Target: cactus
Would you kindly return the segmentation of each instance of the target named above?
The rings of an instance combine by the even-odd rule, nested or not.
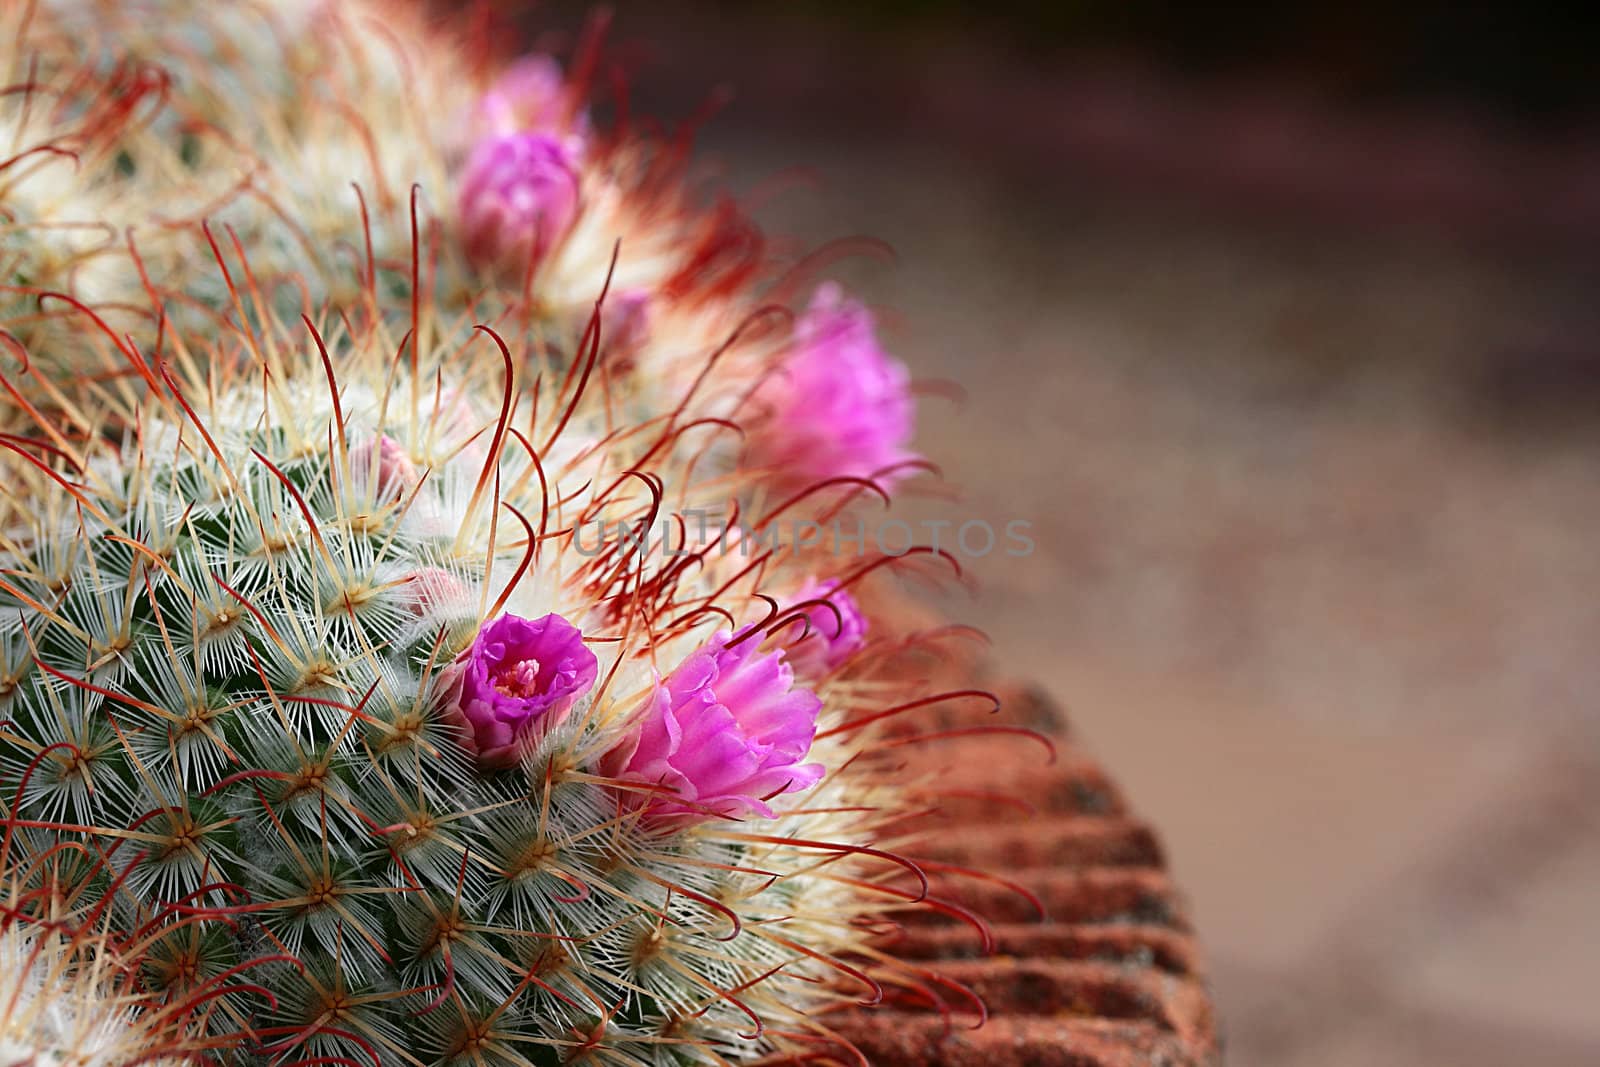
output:
[[[78,294],[121,324],[123,310],[146,302],[137,272],[125,267],[121,228],[145,218],[132,202],[130,175],[120,161],[139,124],[148,118],[163,81],[156,71],[125,62],[102,69],[70,55],[44,65],[29,44],[38,36],[37,13],[26,4],[0,9],[0,74],[6,93],[0,100],[0,315],[4,319],[7,360],[74,347],[74,331],[66,301],[43,302],[44,294]]]
[[[538,331],[570,358],[602,286],[611,293],[611,318],[655,322],[655,331],[611,327],[612,341],[636,340],[627,363],[665,376],[650,387],[680,389],[698,376],[707,353],[736,338],[718,362],[757,375],[773,355],[774,322],[801,276],[769,258],[761,234],[726,200],[704,207],[702,190],[690,183],[683,138],[646,125],[593,130],[580,99],[595,66],[592,41],[575,61],[589,72],[581,82],[528,76],[528,59],[506,68],[447,24],[426,21],[409,0],[29,0],[1,29],[0,63],[15,91],[0,99],[0,115],[27,115],[33,128],[14,137],[14,151],[35,153],[27,167],[0,171],[9,249],[52,248],[66,232],[93,234],[97,269],[115,288],[82,288],[66,270],[29,278],[28,297],[46,291],[77,296],[98,310],[139,313],[131,332],[142,346],[154,346],[165,325],[212,333],[236,305],[213,253],[196,235],[203,223],[223,253],[247,249],[255,285],[288,321],[327,306],[373,311],[367,293],[377,290],[403,315],[414,290],[444,317]],[[578,209],[562,232],[548,232],[542,252],[506,268],[472,239],[483,199],[467,197],[475,153],[495,137],[550,136],[562,143],[576,170]],[[42,211],[12,191],[28,175],[52,193]],[[92,144],[85,144],[84,116],[98,113]],[[58,351],[33,354],[61,365]],[[160,293],[160,316],[146,292]]]
[[[117,1011],[118,995],[108,971],[114,970],[111,955],[93,944],[83,952],[79,943],[50,928],[27,929],[15,926],[0,932],[0,1063],[37,1065],[41,1067],[133,1062],[150,1055],[146,1062],[156,1063],[163,1037],[146,1032],[148,1015],[136,1015],[128,1009]],[[175,1063],[178,1059],[163,1057],[161,1062]]]
[[[207,1010],[230,1031],[253,1018],[263,1057],[286,1053],[399,1062],[419,1048],[426,1062],[541,1061],[593,1043],[622,1061],[671,1062],[730,1050],[816,999],[815,982],[873,902],[854,889],[902,870],[870,856],[880,787],[852,729],[811,744],[817,709],[793,711],[810,757],[830,774],[787,803],[752,793],[757,808],[733,813],[679,800],[666,812],[659,781],[608,771],[608,755],[635,739],[661,675],[718,640],[719,604],[755,582],[665,558],[581,557],[564,530],[579,516],[628,524],[666,492],[693,504],[668,469],[638,491],[613,446],[558,461],[559,443],[537,448],[562,410],[560,391],[492,382],[509,364],[488,337],[468,350],[436,349],[412,372],[391,373],[392,338],[380,330],[208,352],[205,388],[167,369],[128,410],[92,421],[131,426],[125,437],[40,452],[17,448],[0,604],[6,659],[0,762],[25,868],[67,843],[86,846],[115,876],[59,874],[51,892],[112,897],[121,928],[170,927],[193,958],[156,992],[178,1001],[192,994],[184,976],[252,965],[263,994],[225,997]],[[575,623],[599,660],[592,690],[514,739],[506,766],[461,725],[471,707],[447,679],[470,662],[495,620],[554,616]],[[781,693],[794,684],[781,650],[754,653]],[[496,676],[495,693],[538,683]],[[824,733],[842,728],[838,710],[820,720]],[[339,352],[333,381],[322,350]]]
[[[892,664],[905,639],[874,640],[850,590],[891,560],[852,561],[817,579],[817,557],[754,535],[733,551],[695,537],[696,514],[764,523],[837,510],[913,469],[904,372],[878,351],[869,316],[828,289],[793,329],[779,269],[737,215],[694,208],[672,152],[646,139],[597,134],[547,62],[471,78],[462,44],[418,47],[419,22],[381,33],[368,3],[156,5],[60,1],[25,19],[6,64],[88,95],[50,111],[66,137],[105,104],[114,72],[177,68],[167,112],[96,127],[121,195],[149,191],[108,270],[145,300],[127,324],[39,249],[47,228],[9,210],[24,258],[51,267],[8,293],[61,298],[51,332],[28,332],[30,307],[0,309],[25,369],[0,373],[10,405],[0,443],[0,870],[16,887],[5,928],[45,930],[60,907],[102,925],[128,997],[128,1028],[155,1022],[175,1034],[161,1050],[237,1064],[723,1064],[827,1044],[827,1007],[882,997],[885,980],[942,1004],[926,977],[880,952],[874,939],[928,892],[901,822],[937,788],[904,778],[884,730],[904,712],[938,703]],[[664,541],[581,543],[583,528],[674,530]],[[205,219],[163,214],[199,191],[232,187]],[[357,142],[372,169],[371,200],[336,157]],[[444,86],[431,114],[414,108],[418,84]],[[48,933],[19,933],[0,945],[32,953]],[[31,83],[0,100],[14,114],[37,96]],[[862,446],[853,455],[829,439],[841,426]],[[449,121],[470,98],[463,141]],[[773,389],[788,367],[804,389]]]
[[[28,902],[14,882],[0,906],[0,1063],[8,1067],[95,1067],[139,1063],[160,1067],[175,1067],[204,1053],[207,1047],[182,1025],[182,1011],[158,1004],[141,991],[133,956],[124,956],[125,944],[108,935],[93,910],[73,909],[58,897]]]

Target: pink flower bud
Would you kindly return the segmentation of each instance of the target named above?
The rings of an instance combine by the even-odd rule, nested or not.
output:
[[[417,484],[418,471],[403,445],[397,440],[387,435],[381,435],[375,440],[364,441],[352,447],[349,454],[349,467],[354,483],[359,486],[371,486],[378,499],[392,499],[401,497]]]
[[[405,577],[402,589],[404,596],[403,606],[419,617],[425,617],[441,609],[450,608],[466,608],[473,605],[473,590],[456,574],[444,568],[428,566],[419,568]]]
[[[647,289],[630,289],[618,293],[607,300],[601,312],[601,340],[608,357],[608,364],[619,371],[631,368],[634,354],[648,340],[651,326],[651,295]]]
[[[495,135],[525,131],[545,133],[558,133],[566,120],[566,89],[559,64],[548,55],[532,54],[520,58],[509,65],[479,102],[477,119],[482,128]]]
[[[802,617],[789,624],[778,636],[785,644],[788,659],[798,673],[814,677],[829,673],[865,645],[868,624],[853,596],[831,579],[819,582],[813,579],[807,582],[792,598],[795,605],[811,601],[823,601],[805,606]]]
[[[755,463],[816,480],[842,476],[869,477],[914,457],[907,447],[912,435],[914,412],[906,367],[887,356],[877,341],[872,315],[860,303],[845,299],[837,284],[822,285],[796,327],[795,347],[779,375],[769,381],[759,396],[772,409],[772,418],[758,433],[751,450]],[[895,473],[879,476],[893,482]]]
[[[519,270],[539,262],[568,231],[577,213],[579,197],[577,161],[570,145],[548,134],[520,132],[494,135],[481,140],[470,154],[461,177],[458,202],[462,238],[469,257],[480,265]]]

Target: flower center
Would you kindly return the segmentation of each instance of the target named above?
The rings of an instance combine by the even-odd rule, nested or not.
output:
[[[525,698],[537,694],[536,683],[541,664],[536,660],[530,658],[501,666],[493,675],[493,687],[502,695]]]

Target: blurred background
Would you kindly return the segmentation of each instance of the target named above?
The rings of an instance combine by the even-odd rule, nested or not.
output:
[[[1592,983],[1600,950],[1600,335],[1600,93],[1589,26],[1552,5],[1348,4],[1189,6],[1133,2],[815,0],[779,5],[669,1],[617,6],[610,41],[629,68],[634,112],[682,120],[732,90],[698,137],[701,153],[773,231],[805,243],[870,235],[896,254],[843,259],[833,272],[880,309],[891,347],[929,384],[918,441],[962,497],[905,502],[915,517],[1032,522],[1035,554],[966,560],[979,589],[946,598],[952,613],[989,630],[1003,671],[1047,687],[1161,832],[1192,903],[1235,1066],[1600,1064],[1600,1016]],[[585,8],[556,0],[528,20],[555,30],[535,41],[565,54]]]

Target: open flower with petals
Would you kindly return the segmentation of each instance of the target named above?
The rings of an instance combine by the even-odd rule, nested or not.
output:
[[[602,762],[608,774],[664,789],[663,795],[631,794],[650,806],[652,815],[682,821],[720,817],[775,816],[768,802],[779,794],[808,790],[825,775],[823,765],[802,763],[812,746],[821,702],[811,691],[794,686],[793,672],[781,652],[760,652],[758,635],[738,640],[723,630],[655,685],[625,739]]]
[[[505,613],[483,626],[471,645],[446,671],[440,682],[447,688],[447,708],[467,732],[469,743],[483,763],[494,766],[514,763],[522,754],[528,742],[561,721],[573,704],[593,687],[598,671],[597,657],[582,641],[582,633],[562,616],[551,614],[532,620]]]
[[[798,673],[814,676],[824,674],[839,666],[865,644],[868,623],[853,596],[833,579],[821,581],[810,579],[795,593],[792,602],[794,606],[804,605],[799,616],[782,631],[779,638],[785,645],[788,660]]]
[[[895,478],[892,468],[914,458],[908,447],[913,432],[914,410],[906,367],[885,353],[878,342],[872,315],[861,303],[845,298],[839,286],[831,283],[821,286],[797,324],[794,349],[781,370],[760,392],[760,400],[773,414],[758,432],[751,454],[756,464],[818,480],[841,476]]]

